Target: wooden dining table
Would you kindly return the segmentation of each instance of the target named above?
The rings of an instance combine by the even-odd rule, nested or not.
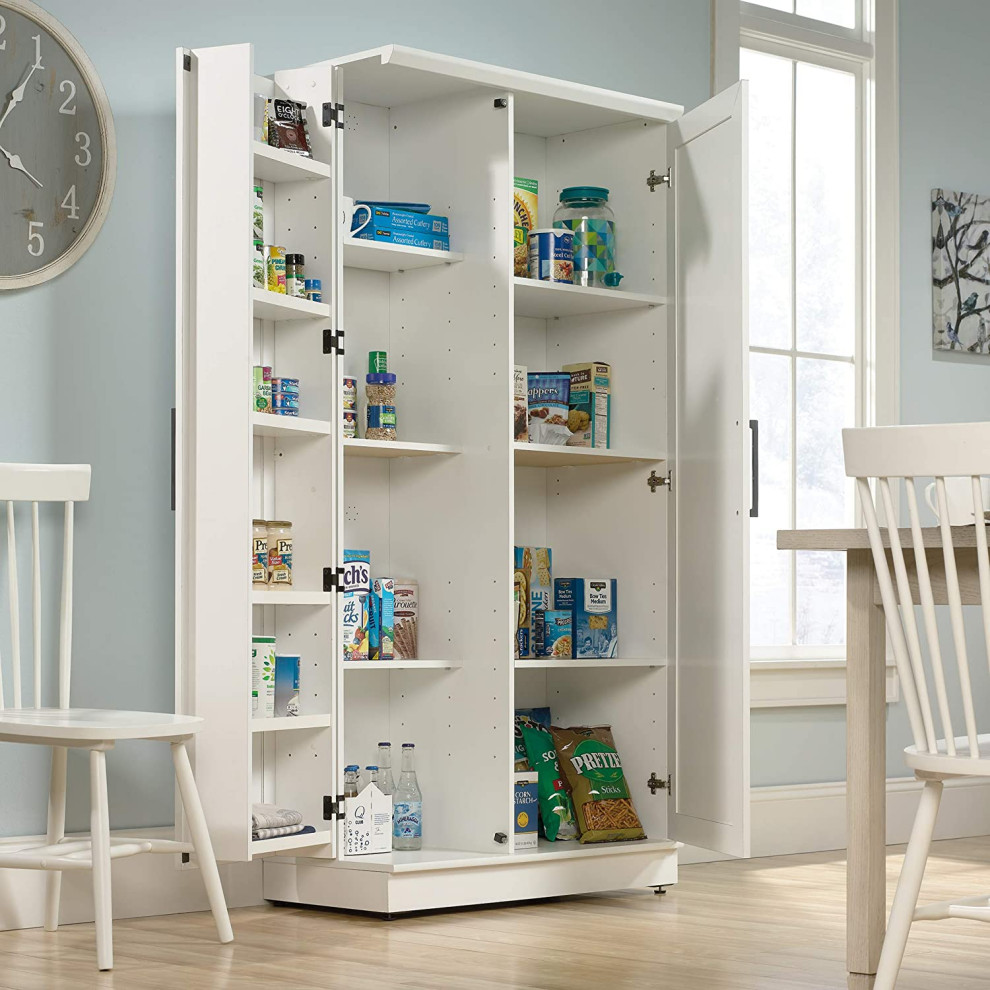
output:
[[[777,547],[781,550],[838,551],[846,553],[846,656],[847,694],[846,698],[847,830],[847,904],[846,919],[848,987],[852,990],[868,990],[877,968],[886,924],[886,721],[885,696],[886,640],[884,614],[866,529],[778,530]],[[952,538],[963,605],[980,605],[975,526],[952,527]],[[947,604],[942,535],[939,528],[922,529],[935,604]],[[914,601],[918,603],[918,589],[910,529],[899,530]]]

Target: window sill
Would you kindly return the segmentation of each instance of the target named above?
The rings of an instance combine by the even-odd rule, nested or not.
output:
[[[783,707],[844,706],[846,702],[846,659],[814,659],[810,660],[750,660],[750,709]],[[887,704],[899,701],[899,687],[896,670],[892,661],[888,660],[885,679]]]

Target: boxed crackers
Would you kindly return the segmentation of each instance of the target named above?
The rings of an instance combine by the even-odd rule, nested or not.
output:
[[[617,581],[613,578],[558,578],[554,583],[554,609],[570,611],[572,619],[573,655],[577,659],[592,658],[615,658],[617,654]]]
[[[547,609],[533,613],[534,638],[534,656],[541,657],[572,658],[572,613],[568,610]]]
[[[514,369],[513,386],[513,404],[514,438],[515,442],[529,442],[528,409],[528,380],[526,367],[516,365]]]
[[[553,445],[566,445],[572,435],[568,427],[570,380],[569,372],[531,372],[527,374],[529,430],[529,440],[533,443]]]
[[[580,447],[610,448],[610,390],[611,370],[609,364],[602,362],[592,362],[583,364],[571,364],[563,366],[562,371],[570,374],[567,423],[570,434],[566,445]]]
[[[344,660],[367,660],[369,656],[369,597],[371,589],[370,578],[370,550],[345,550],[344,554],[342,639]]]
[[[514,547],[514,586],[520,593],[520,605],[518,609],[517,638],[520,657],[529,658],[534,656],[534,629],[533,616],[535,612],[544,611],[552,606],[551,550],[547,548],[531,547]]]

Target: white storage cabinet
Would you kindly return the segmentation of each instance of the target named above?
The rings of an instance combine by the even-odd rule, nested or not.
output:
[[[177,706],[208,721],[196,748],[196,767],[219,859],[264,857],[264,893],[272,900],[391,912],[676,882],[679,842],[747,856],[749,820],[747,530],[751,494],[745,287],[745,87],[737,86],[684,116],[679,106],[394,46],[257,78],[250,45],[178,52]],[[537,851],[513,851],[513,711],[548,704],[557,724],[611,724],[647,841],[591,845],[541,842]],[[555,574],[617,577],[621,658],[605,661],[513,660],[512,546],[551,546]],[[592,290],[512,277],[513,176],[538,178],[540,225],[549,226],[562,186],[606,185],[616,217],[620,290]],[[344,857],[334,813],[346,763],[374,763],[379,739],[414,742],[424,802],[424,846],[420,852]],[[594,451],[513,444],[511,402],[514,364],[542,371],[586,359],[613,365],[612,450]],[[419,661],[347,664],[340,659],[336,578],[345,547],[370,549],[373,574],[419,581]],[[343,226],[342,196],[427,202],[450,219],[450,254],[352,240]],[[272,240],[306,255],[307,274],[323,278],[324,305],[292,302],[250,288],[252,178],[262,178]],[[368,350],[385,349],[398,380],[399,443],[342,440],[340,377],[354,375],[362,395]],[[302,654],[303,717],[258,724],[250,717],[250,633],[275,634],[279,651]],[[313,162],[259,146],[251,138],[252,92],[283,95],[308,103]],[[296,541],[293,591],[252,592],[247,557],[253,517],[291,519]],[[251,414],[251,367],[260,362],[303,381],[300,420]],[[262,798],[301,809],[316,834],[252,844],[249,805]]]

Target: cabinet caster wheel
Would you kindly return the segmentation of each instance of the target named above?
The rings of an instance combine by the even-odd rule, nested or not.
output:
[[[666,892],[666,887],[659,885],[653,885],[654,894],[660,896],[664,895]]]

